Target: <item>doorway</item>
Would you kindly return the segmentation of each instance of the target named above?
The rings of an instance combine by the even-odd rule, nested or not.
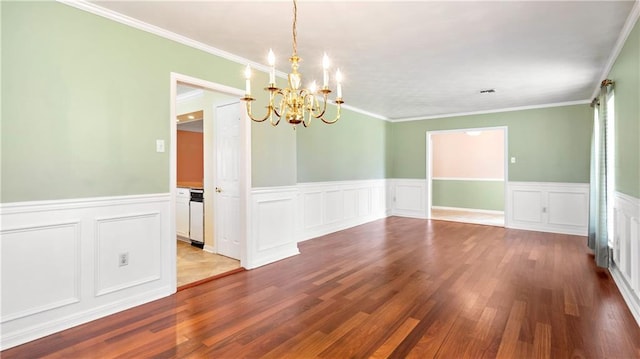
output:
[[[239,270],[246,265],[247,211],[250,153],[248,149],[250,132],[240,107],[239,99],[241,91],[235,89],[182,75],[171,74],[171,119],[170,174],[173,224],[176,231],[176,286],[181,287],[189,283],[206,281]],[[202,156],[201,177],[196,176],[185,184],[178,175],[178,147],[183,148],[178,139],[181,127],[200,129]],[[180,226],[180,220],[184,207],[180,200],[185,191],[197,191],[202,198],[201,203],[189,202],[197,208],[201,211],[189,211],[190,233],[200,233],[201,243],[190,238],[184,241],[184,226]],[[221,244],[222,235],[226,240],[225,246]],[[229,244],[233,245],[233,251],[228,250]],[[199,114],[203,117],[199,119],[193,114]]]
[[[506,180],[508,168],[507,163],[507,127],[490,127],[435,131],[427,132],[427,202],[427,218],[432,219],[497,226],[505,227]]]

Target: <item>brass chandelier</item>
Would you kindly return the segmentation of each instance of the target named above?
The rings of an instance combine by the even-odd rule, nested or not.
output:
[[[310,125],[312,118],[319,119],[325,123],[332,124],[338,121],[341,115],[342,93],[341,83],[342,76],[338,68],[335,76],[337,89],[335,102],[337,109],[337,113],[334,119],[328,120],[324,118],[328,100],[328,95],[332,92],[329,88],[329,60],[325,52],[323,59],[323,87],[318,89],[314,80],[308,88],[301,88],[302,76],[298,71],[299,63],[302,59],[297,55],[297,2],[293,0],[293,53],[290,59],[292,71],[288,75],[288,86],[284,88],[277,88],[275,81],[275,57],[273,51],[269,49],[268,62],[270,67],[269,78],[269,85],[264,89],[270,93],[266,116],[262,118],[255,118],[252,113],[251,104],[256,99],[251,96],[251,69],[248,64],[245,70],[246,87],[245,95],[241,100],[245,101],[248,116],[255,122],[263,122],[269,119],[271,126],[277,126],[283,118],[295,128],[301,122],[305,128]],[[275,115],[278,120],[273,120]],[[279,101],[275,100],[279,95]]]

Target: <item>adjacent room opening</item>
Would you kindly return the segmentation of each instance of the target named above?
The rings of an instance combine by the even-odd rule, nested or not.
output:
[[[427,132],[427,179],[428,185],[427,206],[428,210],[427,218],[497,226],[505,226],[505,187],[507,175],[506,150],[506,127],[491,127]]]
[[[176,86],[175,112],[176,131],[175,136],[176,152],[175,171],[176,175],[175,208],[177,288],[183,288],[230,273],[241,270],[241,256],[242,248],[240,227],[243,223],[240,209],[241,127],[240,103],[237,97],[185,82],[178,82]]]

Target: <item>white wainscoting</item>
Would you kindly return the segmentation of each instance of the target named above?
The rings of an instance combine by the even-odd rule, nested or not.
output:
[[[297,215],[298,236],[299,240],[305,240],[373,221],[387,216],[387,180],[381,179],[379,180],[364,180],[325,182],[304,183],[298,184],[299,195]]]
[[[505,226],[509,228],[578,235],[587,235],[588,225],[589,185],[582,183],[517,182],[507,182],[507,190]]]
[[[613,264],[611,271],[614,279],[630,309],[639,325],[640,325],[640,199],[622,193],[616,192],[614,202],[614,221]]]
[[[253,188],[251,196],[251,227],[249,232],[252,240],[248,241],[247,260],[250,266],[248,269],[255,268],[264,265],[298,254],[296,227],[295,219],[301,215],[296,213],[297,205],[298,190],[294,185],[284,187]]]
[[[0,244],[2,290],[0,319],[2,335],[0,346],[4,349],[169,295],[175,292],[175,271],[169,264],[175,262],[175,241],[170,241],[170,194],[165,194],[1,204],[0,209],[2,224]],[[123,253],[129,253],[129,265],[119,266],[119,255]]]
[[[424,179],[389,179],[390,194],[391,214],[395,216],[418,218],[426,218],[427,195],[426,180]]]

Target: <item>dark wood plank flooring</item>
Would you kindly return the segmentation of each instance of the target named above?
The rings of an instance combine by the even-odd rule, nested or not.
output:
[[[2,352],[2,358],[133,358],[144,357],[167,358],[368,358],[640,358],[640,330],[606,270],[596,269],[583,237],[514,230],[487,226],[391,217],[301,243],[301,255],[254,270],[239,273],[181,291],[170,297],[141,306]]]

